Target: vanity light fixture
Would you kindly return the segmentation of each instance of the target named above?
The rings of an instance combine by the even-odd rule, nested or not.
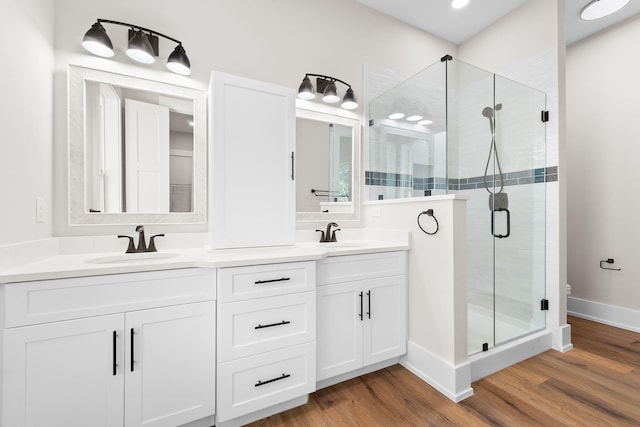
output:
[[[414,122],[421,121],[419,120],[423,119],[423,116],[417,115],[412,115],[406,118],[407,121]]]
[[[341,106],[343,109],[352,110],[358,108],[358,104],[353,90],[349,84],[337,78],[323,75],[307,73],[300,84],[297,97],[302,99],[309,100],[314,99],[316,95],[316,91],[313,86],[309,77],[316,77],[316,83],[317,91],[323,93],[322,100],[327,103],[331,104],[339,102],[340,98],[337,91],[336,82],[339,82],[348,87],[343,98]]]
[[[423,126],[432,124],[433,122],[434,121],[427,119],[423,119],[425,120],[421,120],[416,124],[420,125],[424,125]]]
[[[389,115],[388,118],[394,120],[402,119],[405,115],[404,113],[397,112]]]
[[[621,9],[629,3],[629,0],[593,0],[586,5],[581,11],[580,16],[583,20],[592,20],[599,19],[614,13]]]
[[[126,51],[127,56],[136,61],[141,63],[150,64],[155,62],[155,57],[158,56],[158,37],[162,37],[178,44],[170,55],[167,62],[167,68],[172,72],[183,75],[191,75],[190,62],[180,41],[150,29],[117,21],[102,19],[98,19],[84,35],[82,45],[88,51],[96,55],[109,58],[114,56],[113,45],[102,24],[105,23],[129,27],[129,36],[128,47]]]

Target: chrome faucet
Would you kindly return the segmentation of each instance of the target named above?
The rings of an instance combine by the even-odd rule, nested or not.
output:
[[[134,242],[134,238],[130,236],[124,235],[118,235],[117,238],[128,238],[129,240],[128,247],[125,253],[136,253],[153,252],[157,252],[155,245],[155,237],[164,237],[164,234],[158,234],[151,236],[149,241],[149,245],[147,247],[144,229],[143,225],[138,225],[135,230],[139,234],[138,239],[138,245],[136,249]]]
[[[320,243],[337,242],[336,235],[336,231],[340,231],[340,228],[334,228],[333,232],[330,228],[334,227],[338,227],[338,224],[334,222],[331,222],[327,224],[326,231],[316,229],[315,231],[321,233]]]

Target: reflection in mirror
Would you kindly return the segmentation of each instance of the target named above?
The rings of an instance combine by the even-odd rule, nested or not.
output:
[[[206,189],[206,102],[204,92],[193,89],[113,73],[69,66],[69,132],[70,174],[69,187],[70,224],[172,223],[205,223]]]
[[[359,221],[360,185],[360,117],[356,113],[312,102],[298,99],[296,103],[296,197],[298,228],[325,226],[327,221]]]
[[[344,206],[346,202],[351,202],[353,135],[353,128],[345,125],[324,122],[301,118],[296,119],[296,137],[297,165],[298,171],[305,171],[298,175],[296,202],[298,212],[317,212],[330,211],[339,206]]]
[[[192,212],[193,156],[193,100],[166,96],[160,94],[87,80],[85,84],[86,140],[87,165],[86,170],[86,212],[104,212],[111,213],[130,212],[147,213]]]

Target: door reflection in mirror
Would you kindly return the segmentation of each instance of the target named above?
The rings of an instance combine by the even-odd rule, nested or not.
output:
[[[85,138],[86,186],[86,212],[122,213],[148,213],[193,212],[193,100],[167,96],[153,92],[139,90],[86,80],[85,87],[86,134]]]

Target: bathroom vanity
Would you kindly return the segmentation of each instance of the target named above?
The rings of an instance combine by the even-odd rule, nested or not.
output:
[[[132,261],[125,256],[63,255],[1,274],[2,303],[5,313],[2,340],[2,425],[13,426],[212,426],[241,425],[307,402],[307,395],[320,387],[363,373],[363,367],[378,368],[376,362],[394,363],[406,350],[406,243],[364,242],[329,244],[306,243],[288,247],[207,251],[201,250],[178,251],[171,257]]]

